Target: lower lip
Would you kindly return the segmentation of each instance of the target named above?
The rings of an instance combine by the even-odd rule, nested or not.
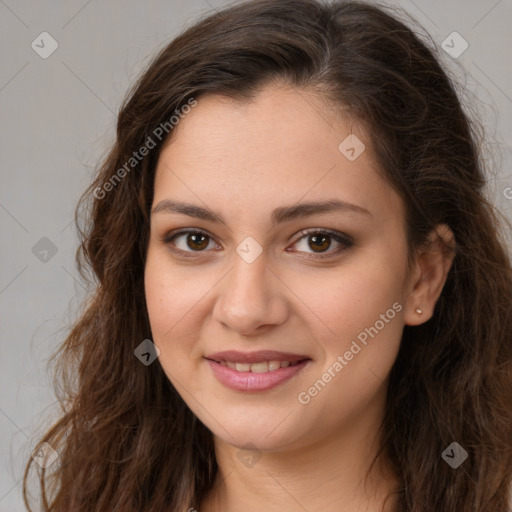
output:
[[[211,360],[206,360],[219,382],[232,389],[246,392],[267,390],[275,387],[286,381],[299,372],[311,361],[307,359],[293,366],[283,367],[279,369],[263,373],[241,372]]]

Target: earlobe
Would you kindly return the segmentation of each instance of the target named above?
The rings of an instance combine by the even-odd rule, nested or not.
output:
[[[414,266],[409,283],[409,292],[405,302],[404,323],[411,326],[423,324],[432,317],[435,306],[444,286],[455,255],[455,239],[452,231],[446,224],[438,225],[429,235],[429,246],[419,251]]]

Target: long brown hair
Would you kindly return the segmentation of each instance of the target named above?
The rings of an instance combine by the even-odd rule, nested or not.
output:
[[[512,468],[512,269],[500,230],[502,218],[484,196],[485,179],[478,124],[469,119],[432,43],[424,41],[386,8],[360,2],[300,0],[259,0],[238,4],[199,21],[159,52],[129,93],[118,115],[116,142],[77,207],[75,220],[82,240],[76,256],[80,272],[94,287],[81,315],[57,353],[63,415],[41,439],[59,452],[59,462],[39,472],[41,510],[54,512],[131,511],[186,511],[191,507],[198,508],[214,482],[217,469],[211,432],[193,415],[165,375],[158,361],[146,367],[134,355],[135,348],[151,334],[145,302],[143,279],[156,162],[165,137],[155,137],[172,117],[181,118],[185,107],[209,92],[246,100],[272,79],[282,79],[298,88],[312,88],[367,128],[381,170],[404,199],[410,255],[422,244],[434,226],[447,223],[456,237],[455,259],[432,319],[418,327],[405,326],[398,357],[391,371],[380,455],[388,457],[400,482],[393,495],[397,512],[467,511],[500,512],[508,511]],[[457,470],[443,460],[442,452],[455,441],[469,454]],[[147,145],[150,137],[154,144],[145,157],[133,162],[133,152]],[[23,492],[28,509],[27,485],[32,459],[26,465]]]

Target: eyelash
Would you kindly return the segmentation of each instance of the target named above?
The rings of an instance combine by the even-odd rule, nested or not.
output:
[[[308,253],[307,258],[316,259],[325,259],[341,253],[353,246],[354,242],[349,236],[338,232],[324,229],[316,229],[312,228],[299,232],[302,236],[294,241],[293,244],[294,245],[308,235],[326,235],[342,245],[336,249],[329,250],[325,253]],[[196,257],[196,253],[200,253],[205,252],[205,250],[195,251],[184,251],[180,249],[172,248],[172,242],[181,235],[195,234],[204,235],[211,240],[215,240],[209,234],[204,231],[196,229],[188,229],[175,232],[171,232],[163,236],[161,240],[164,244],[168,245],[170,250],[185,257]]]

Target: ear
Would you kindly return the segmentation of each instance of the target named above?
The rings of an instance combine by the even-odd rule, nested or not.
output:
[[[422,324],[432,317],[435,305],[441,293],[455,255],[455,239],[453,233],[447,225],[441,223],[428,235],[429,243],[428,247],[421,249],[418,253],[407,284],[407,293],[405,302],[404,323],[413,326]],[[422,310],[419,314],[417,310]]]

